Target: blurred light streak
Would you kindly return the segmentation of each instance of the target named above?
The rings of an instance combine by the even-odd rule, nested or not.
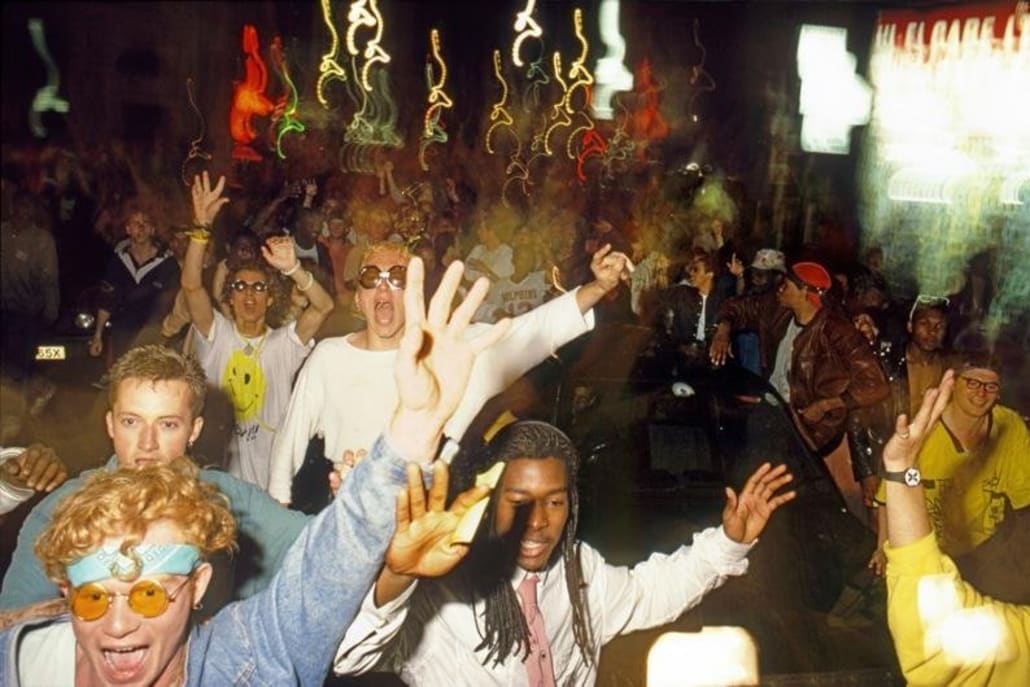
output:
[[[346,81],[346,74],[344,68],[336,61],[339,50],[339,37],[332,20],[330,4],[330,0],[320,0],[323,20],[331,36],[331,43],[328,51],[322,55],[319,67],[319,75],[316,85],[316,97],[319,103],[325,108],[329,108],[328,100],[325,96],[325,87],[332,80]]]
[[[245,79],[235,83],[230,113],[230,135],[236,143],[231,156],[237,160],[260,161],[263,157],[249,145],[257,138],[252,122],[253,116],[266,116],[272,112],[274,105],[265,95],[267,84],[267,69],[260,55],[259,39],[256,26],[249,24],[243,26],[242,39],[242,48],[245,55]]]
[[[872,98],[871,89],[860,76],[855,73],[856,60],[853,54],[847,52],[847,29],[837,27],[802,25],[797,50],[797,65],[801,82],[799,114],[803,115],[801,131],[801,148],[807,152],[846,154],[850,151],[850,131],[852,127],[868,123]]]
[[[950,575],[929,575],[919,580],[917,588],[917,605],[919,613],[919,621],[924,625],[924,651],[930,654],[943,653],[950,665],[976,665],[1007,661],[1013,659],[1015,648],[1010,632],[1002,615],[992,608],[963,608],[955,581]]]
[[[601,39],[606,48],[605,56],[598,59],[595,66],[594,75],[597,84],[592,97],[591,106],[595,116],[599,119],[606,120],[612,119],[614,112],[610,101],[616,91],[627,91],[633,89],[633,75],[625,65],[626,42],[619,29],[620,5],[619,0],[601,0],[599,11],[599,27]]]
[[[549,156],[553,154],[550,144],[550,137],[556,128],[569,126],[573,122],[567,109],[569,88],[562,77],[562,67],[560,53],[556,50],[552,58],[554,76],[561,88],[561,96],[552,108],[551,124],[545,128],[540,142],[543,148],[543,154]],[[534,150],[539,146],[534,145]],[[534,140],[534,144],[539,143]]]
[[[419,162],[423,171],[428,171],[428,166],[424,156],[426,148],[433,143],[445,143],[448,139],[446,132],[440,125],[439,121],[442,110],[453,108],[453,102],[444,90],[447,77],[447,67],[440,51],[440,40],[439,31],[434,28],[430,34],[430,42],[432,59],[439,67],[440,74],[438,79],[434,80],[434,70],[432,61],[427,61],[426,70],[427,84],[429,91],[427,99],[428,105],[424,118],[422,134],[419,152]]]
[[[34,135],[38,138],[44,138],[49,133],[42,123],[42,114],[50,111],[62,114],[69,113],[71,103],[57,95],[60,84],[60,73],[47,47],[44,24],[41,18],[33,18],[28,20],[27,28],[34,48],[46,67],[47,79],[46,85],[37,90],[33,98],[28,115],[30,127]]]
[[[348,15],[349,27],[346,35],[347,49],[352,56],[357,56],[360,51],[364,60],[360,72],[360,82],[366,91],[372,90],[369,74],[371,69],[376,63],[387,64],[391,61],[391,57],[380,44],[385,26],[382,15],[378,8],[376,0],[354,0],[349,8]],[[374,30],[373,36],[366,42],[363,52],[359,50],[354,37],[356,33],[361,27]]]
[[[702,94],[715,91],[716,83],[712,76],[705,70],[705,64],[707,57],[707,51],[700,39],[700,21],[695,18],[693,24],[693,36],[694,46],[698,49],[700,56],[698,63],[691,67],[689,83],[695,90],[690,97],[687,110],[692,122],[696,123],[700,120],[694,106],[696,101]]]
[[[286,134],[292,132],[301,133],[305,131],[305,125],[294,117],[298,108],[298,95],[297,90],[290,76],[286,57],[282,47],[282,39],[278,35],[273,38],[270,48],[273,64],[277,69],[287,89],[276,109],[282,109],[276,124],[276,154],[281,159],[285,161],[286,157],[282,150],[282,140]]]
[[[647,655],[646,681],[647,687],[724,687],[759,684],[757,646],[748,632],[741,627],[720,627],[706,626],[699,632],[668,632],[661,635],[650,648]]]
[[[518,136],[513,127],[514,121],[508,109],[508,102],[509,88],[503,74],[500,50],[493,50],[493,69],[495,77],[502,87],[501,95],[498,101],[493,104],[489,117],[492,123],[486,132],[484,141],[486,150],[491,155],[495,153],[493,145],[493,135],[498,127],[508,127],[517,140]]]
[[[190,142],[190,148],[180,168],[180,177],[185,186],[189,187],[192,182],[191,175],[188,168],[191,162],[196,159],[207,161],[212,160],[212,154],[202,150],[200,147],[206,134],[206,123],[202,113],[196,103],[193,91],[193,80],[190,76],[186,81],[186,87],[188,99],[191,107],[197,115],[200,125],[200,130],[198,136]]]
[[[512,61],[515,66],[520,67],[525,66],[520,54],[520,48],[523,42],[530,37],[539,38],[542,36],[542,29],[538,23],[532,18],[535,8],[536,0],[527,0],[526,4],[523,10],[517,14],[513,28],[517,35],[513,42],[512,49]]]

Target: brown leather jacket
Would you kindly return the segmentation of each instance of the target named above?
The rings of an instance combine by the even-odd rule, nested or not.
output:
[[[875,404],[889,396],[889,386],[881,368],[870,347],[846,317],[829,307],[823,307],[798,335],[794,342],[791,368],[788,378],[791,395],[791,405],[797,426],[812,449],[820,453],[827,453],[837,446],[847,427],[847,418],[850,410]],[[759,296],[729,299],[720,309],[719,320],[729,322],[733,329],[752,329],[758,331],[764,371],[768,378],[777,348],[793,315],[791,310],[778,304],[773,293]],[[827,412],[822,418],[814,422],[806,421],[798,412],[816,401],[840,396],[846,407]]]

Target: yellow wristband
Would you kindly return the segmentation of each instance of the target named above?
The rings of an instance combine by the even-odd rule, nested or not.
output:
[[[209,227],[202,225],[194,225],[192,229],[186,232],[186,235],[193,241],[200,243],[207,243],[210,239],[211,233]]]

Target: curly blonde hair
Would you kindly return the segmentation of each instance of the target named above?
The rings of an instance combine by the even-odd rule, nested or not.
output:
[[[182,457],[163,465],[148,466],[141,469],[124,468],[113,472],[99,471],[88,477],[82,486],[58,505],[48,525],[37,540],[35,552],[49,578],[60,584],[67,582],[66,566],[100,547],[104,540],[113,537],[124,537],[120,552],[129,556],[131,548],[143,539],[148,528],[157,521],[166,519],[174,522],[181,532],[185,543],[196,545],[205,559],[217,550],[235,550],[236,523],[229,509],[229,501],[215,486],[198,479],[199,469],[189,459]]]

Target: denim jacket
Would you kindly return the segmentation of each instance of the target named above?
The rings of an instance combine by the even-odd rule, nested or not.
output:
[[[376,578],[395,527],[394,505],[397,491],[406,485],[405,461],[380,436],[368,457],[349,474],[333,504],[306,525],[267,588],[247,599],[225,607],[210,622],[193,628],[190,633],[186,685],[322,685],[339,643]],[[16,649],[23,634],[46,623],[70,622],[67,615],[45,621],[26,621],[0,633],[0,685],[19,686]]]
[[[264,491],[223,471],[204,468],[198,478],[215,485],[229,498],[231,511],[237,522],[240,549],[237,559],[246,563],[238,565],[231,592],[233,599],[246,598],[267,586],[272,576],[279,568],[286,553],[308,521],[309,516],[284,508]],[[84,480],[92,471],[88,471],[68,481],[35,506],[27,517],[20,531],[17,545],[4,578],[0,601],[0,610],[9,610],[61,596],[57,586],[47,577],[34,553],[36,539],[49,523],[56,507],[67,496],[80,488]],[[113,456],[102,469],[113,470],[118,468],[117,458]]]

